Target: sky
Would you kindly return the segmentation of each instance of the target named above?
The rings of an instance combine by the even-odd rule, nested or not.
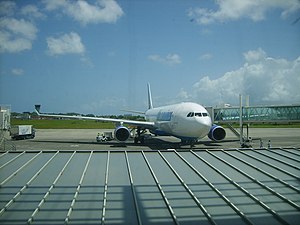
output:
[[[147,83],[151,84],[153,102],[155,106],[191,101],[207,106],[216,106],[224,104],[238,105],[240,94],[250,96],[250,105],[300,104],[300,0],[294,0],[151,0],[93,0],[89,1],[75,0],[40,0],[5,1],[0,0],[0,105],[10,105],[14,112],[34,111],[34,104],[41,104],[44,112],[71,112],[100,115],[123,114],[121,110],[126,109],[142,111],[147,109]]]

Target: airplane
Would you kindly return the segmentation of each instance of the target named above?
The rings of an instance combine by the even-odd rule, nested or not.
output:
[[[117,141],[123,143],[129,139],[131,135],[131,130],[124,124],[135,127],[136,131],[136,134],[134,138],[134,143],[144,143],[144,134],[148,129],[151,134],[158,136],[173,136],[180,139],[181,143],[194,145],[199,140],[207,135],[212,141],[220,141],[224,139],[226,135],[224,128],[218,125],[212,123],[211,117],[206,109],[201,105],[191,102],[186,102],[158,107],[153,107],[151,90],[149,82],[147,86],[148,92],[148,109],[143,113],[146,121],[139,121],[122,119],[118,119],[98,117],[76,116],[51,114],[41,113],[40,111],[41,105],[35,105],[35,110],[38,115],[44,117],[51,117],[62,118],[79,119],[101,121],[114,122],[115,124],[114,136]]]

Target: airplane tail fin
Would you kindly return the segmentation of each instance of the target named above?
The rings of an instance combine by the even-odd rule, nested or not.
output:
[[[152,109],[153,108],[152,97],[150,86],[149,82],[147,86],[148,86],[148,109]]]
[[[38,115],[40,115],[40,111],[41,105],[35,105],[35,110]]]

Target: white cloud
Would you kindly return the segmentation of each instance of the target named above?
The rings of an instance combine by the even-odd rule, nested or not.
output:
[[[220,0],[216,1],[218,8],[216,11],[210,10],[206,8],[193,8],[188,11],[188,16],[198,23],[206,25],[216,22],[221,22],[228,21],[237,20],[241,18],[248,18],[254,21],[259,21],[264,19],[267,12],[272,9],[278,9],[282,10],[281,16],[286,17],[290,14],[300,9],[300,2],[297,0],[284,0],[286,1],[278,0],[263,0],[265,1],[257,0]]]
[[[90,68],[94,68],[94,66],[95,66],[90,58],[84,55],[82,55],[80,59],[82,63],[83,63]]]
[[[48,51],[50,55],[54,55],[73,54],[82,54],[85,52],[85,48],[81,41],[80,37],[77,33],[73,32],[72,32],[68,34],[65,34],[57,38],[53,37],[48,37],[47,39]]]
[[[178,94],[177,93],[176,99],[182,101],[186,101],[190,99],[191,97],[187,91],[186,91],[182,88]]]
[[[117,3],[116,1],[112,0],[98,0],[94,5],[89,3],[88,1],[82,1],[54,0],[46,0],[44,1],[47,10],[62,10],[63,13],[71,17],[75,20],[79,22],[84,25],[91,23],[115,23],[124,13],[121,7]]]
[[[237,104],[239,94],[250,95],[250,102],[253,104],[285,104],[300,103],[300,94],[299,90],[300,84],[300,78],[299,74],[300,68],[300,57],[292,61],[289,61],[285,59],[279,59],[268,57],[266,53],[261,49],[252,51],[249,51],[244,54],[245,62],[243,66],[236,70],[228,72],[219,78],[215,79],[210,79],[209,76],[205,76],[193,85],[193,89],[190,100],[196,101],[206,105],[217,105],[223,103]]]
[[[16,7],[16,3],[11,1],[1,1],[0,4],[0,15],[3,16],[1,15],[9,16],[13,15]]]
[[[42,13],[40,11],[35,5],[27,5],[25,6],[21,9],[21,14],[25,16],[27,16],[34,19],[36,18],[39,19],[43,19],[47,17]]]
[[[177,54],[169,54],[165,57],[159,56],[161,55],[157,55],[153,54],[155,55],[149,55],[148,58],[150,60],[164,64],[171,65],[179,64],[181,63],[181,59],[179,55]]]
[[[32,47],[32,42],[36,39],[36,35],[38,31],[38,30],[34,24],[23,19],[7,18],[5,17],[0,19],[0,52],[11,52],[9,53],[20,52],[26,50],[30,50]]]
[[[199,59],[202,60],[208,60],[212,59],[213,55],[209,53],[208,53],[201,55]]]
[[[257,62],[263,60],[265,57],[266,59],[266,53],[260,48],[257,50],[249,51],[245,53],[244,52],[244,57],[247,63],[248,62]]]
[[[59,8],[66,7],[64,6],[68,4],[69,3],[65,0],[42,0],[42,1],[45,5],[46,10],[50,11],[55,10]]]
[[[11,69],[13,70],[11,71],[13,75],[23,75],[24,74],[24,70],[19,68],[13,68],[15,69]]]
[[[33,19],[41,18],[45,18],[46,16],[40,12],[40,11],[36,6],[32,5],[26,5],[21,8],[17,6],[16,2],[10,1],[0,1],[0,15],[4,17],[0,17],[0,52],[4,52],[15,53],[23,51],[32,49],[33,42],[36,38],[38,30],[36,26],[33,22]]]

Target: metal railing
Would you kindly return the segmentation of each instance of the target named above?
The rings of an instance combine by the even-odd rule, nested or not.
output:
[[[14,151],[16,150],[16,146],[13,144],[11,140],[10,140],[5,137],[5,133],[8,132],[4,130],[0,130],[0,151],[9,151],[14,150]]]

